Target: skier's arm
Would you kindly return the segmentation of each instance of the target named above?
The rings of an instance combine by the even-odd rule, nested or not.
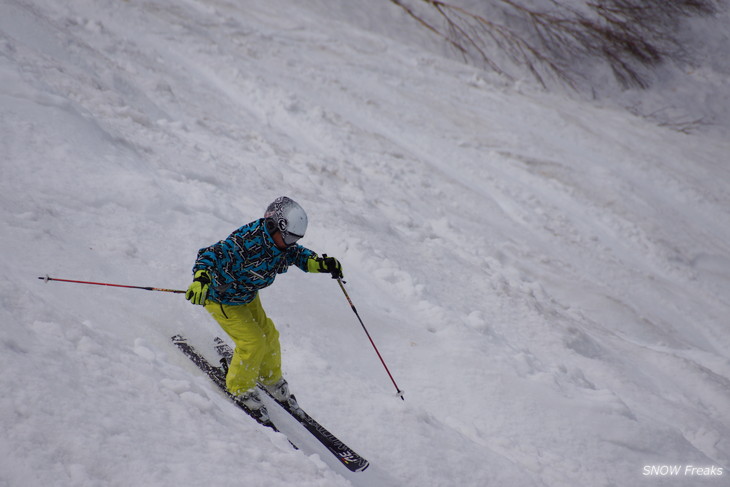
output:
[[[222,245],[221,241],[206,248],[200,249],[195,263],[193,267],[194,278],[185,295],[186,299],[194,304],[205,305],[208,294],[209,288],[212,282],[212,276],[210,270],[215,269],[216,255],[216,251]]]
[[[206,270],[215,268],[217,259],[216,257],[217,249],[219,254],[222,242],[218,242],[206,248],[204,248],[199,250],[193,269],[193,274],[200,270]]]
[[[297,245],[297,249],[293,254],[293,264],[297,265],[302,271],[313,273],[330,273],[335,278],[339,278],[343,277],[341,264],[336,258],[326,256],[320,257],[314,252],[302,246]]]

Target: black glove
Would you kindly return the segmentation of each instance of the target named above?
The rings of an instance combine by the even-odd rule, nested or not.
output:
[[[330,273],[333,279],[341,279],[343,276],[342,267],[340,263],[337,259],[333,257],[329,257],[325,254],[321,257],[316,259],[319,265],[319,272],[323,272]]]

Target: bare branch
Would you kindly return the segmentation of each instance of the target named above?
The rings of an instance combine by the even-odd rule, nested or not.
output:
[[[547,8],[526,7],[517,0],[495,0],[488,5],[498,14],[492,19],[440,0],[389,0],[430,31],[442,38],[464,58],[483,65],[496,72],[513,79],[515,73],[514,66],[522,67],[542,86],[547,87],[552,78],[577,90],[582,76],[579,63],[595,64],[602,63],[608,66],[621,86],[647,87],[650,83],[647,77],[648,69],[668,58],[677,58],[683,49],[676,40],[676,30],[681,18],[691,15],[706,15],[716,12],[715,0],[597,0],[585,3],[586,9],[579,11],[557,0],[545,0]],[[428,21],[426,11],[411,5],[415,2],[434,13],[441,22]],[[501,60],[503,55],[513,64],[509,67]]]

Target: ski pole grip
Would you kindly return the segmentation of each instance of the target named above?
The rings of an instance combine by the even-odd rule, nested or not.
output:
[[[341,278],[336,275],[334,271],[332,271],[331,274],[331,278],[334,279],[341,280]],[[328,259],[328,255],[326,253],[322,255],[322,259],[324,260]],[[344,282],[346,281],[341,281]]]

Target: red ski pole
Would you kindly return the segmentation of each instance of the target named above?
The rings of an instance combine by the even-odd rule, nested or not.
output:
[[[176,293],[184,293],[187,291],[181,290],[167,289],[145,286],[136,286],[99,282],[95,282],[75,280],[54,278],[47,276],[37,278],[45,281],[43,282],[55,281],[81,284],[105,286],[137,289],[153,291]]]
[[[347,300],[360,323],[375,351],[397,391],[397,396],[404,400],[404,393],[398,386],[387,366],[378,349],[359,315],[359,314],[351,299],[344,286],[344,284],[341,278],[337,277],[337,280]]]

